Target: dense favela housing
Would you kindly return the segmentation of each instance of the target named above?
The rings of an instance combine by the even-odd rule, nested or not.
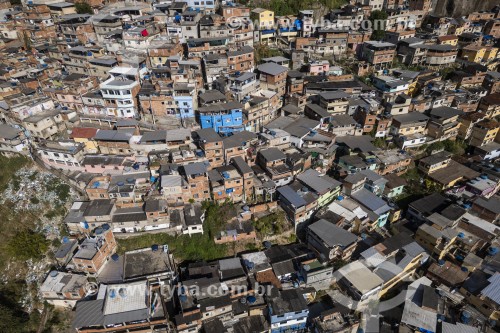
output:
[[[299,1],[149,0],[25,0],[0,2],[0,151],[2,164],[23,155],[35,167],[67,185],[72,199],[62,206],[57,226],[58,236],[42,248],[44,265],[26,261],[40,273],[31,279],[35,298],[24,302],[25,312],[38,315],[38,332],[273,333],[298,332],[337,333],[361,332],[492,333],[500,330],[500,3],[493,1],[371,0]],[[46,214],[37,234],[54,228],[54,217]],[[36,190],[30,184],[17,179],[18,191]],[[63,319],[59,326],[52,326],[56,312]]]

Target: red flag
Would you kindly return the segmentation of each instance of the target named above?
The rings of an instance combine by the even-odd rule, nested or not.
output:
[[[148,29],[143,29],[145,30],[141,31],[141,35],[144,37],[148,36],[149,34],[147,30]]]

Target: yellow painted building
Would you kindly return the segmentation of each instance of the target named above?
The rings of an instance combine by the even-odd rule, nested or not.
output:
[[[256,8],[252,10],[251,14],[251,18],[253,22],[253,23],[258,26],[253,28],[256,30],[262,30],[271,29],[274,25],[274,13],[273,11],[261,8]]]
[[[455,35],[445,35],[447,36],[442,36],[438,37],[438,44],[445,45],[457,46],[458,42],[458,37]]]
[[[477,45],[470,45],[465,47],[462,51],[461,58],[472,62],[479,63],[484,63],[492,61],[497,58],[498,54],[498,48],[492,47],[488,47]]]

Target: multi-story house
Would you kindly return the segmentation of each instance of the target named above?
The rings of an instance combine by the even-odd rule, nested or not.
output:
[[[433,108],[429,113],[430,118],[427,127],[427,132],[429,136],[440,140],[453,139],[457,138],[459,125],[458,118],[462,113],[460,110],[444,106],[443,107]]]
[[[197,202],[201,202],[210,199],[210,196],[207,164],[203,162],[196,162],[190,164],[184,165],[183,169],[183,173],[190,189],[191,196],[193,200]]]
[[[228,66],[228,54],[213,53],[215,54],[207,54],[203,57],[205,73],[206,80],[208,84],[212,84],[216,79],[222,76],[226,73]]]
[[[185,126],[185,122],[191,120],[195,119],[195,111],[197,107],[197,89],[195,83],[175,83],[173,86],[173,99],[175,107],[175,114],[178,119],[180,119],[181,123]]]
[[[394,44],[385,42],[368,41],[363,43],[361,54],[361,58],[369,63],[377,69],[390,67],[393,61],[395,53],[396,47]]]
[[[88,48],[81,46],[77,46],[69,49],[68,53],[63,55],[63,64],[65,69],[70,73],[89,74],[88,71],[89,65],[88,61],[94,57],[94,52],[100,52],[99,48]]]
[[[287,184],[292,181],[292,173],[289,167],[286,163],[286,155],[282,151],[275,147],[271,147],[271,148],[260,150],[257,156],[257,164],[263,168],[274,183],[278,186],[282,186]]]
[[[356,200],[363,208],[368,214],[370,220],[369,229],[372,230],[385,226],[387,222],[391,208],[386,202],[367,189],[363,188],[351,194],[352,199]]]
[[[287,76],[288,68],[274,63],[269,62],[259,65],[257,68],[259,74],[260,86],[261,88],[273,91],[277,93],[279,97],[285,96],[286,90],[286,80]]]
[[[180,206],[185,205],[183,204],[191,199],[190,188],[187,182],[184,177],[178,174],[168,174],[166,175],[162,175],[160,180],[161,192],[162,195],[169,205]]]
[[[325,109],[333,115],[337,115],[346,114],[348,109],[350,95],[341,91],[336,92],[325,92],[319,94],[320,101],[319,105]]]
[[[485,119],[478,122],[472,127],[470,139],[469,144],[476,147],[480,147],[488,144],[495,141],[500,141],[499,138],[500,123],[494,120],[489,119]]]
[[[297,180],[298,180],[312,191],[318,196],[318,209],[328,204],[332,201],[339,196],[341,189],[341,183],[338,181],[330,177],[325,175],[321,175],[317,170],[309,169],[296,176]]]
[[[418,112],[411,112],[407,114],[399,115],[393,117],[391,126],[390,131],[391,134],[397,136],[397,141],[399,145],[403,148],[408,147],[417,146],[425,143],[426,139],[425,135],[428,121],[428,117]]]
[[[231,73],[236,73],[246,71],[253,72],[254,68],[254,48],[248,45],[246,45],[239,48],[235,51],[231,51],[227,52],[227,56],[228,72]]]
[[[113,57],[104,56],[104,57],[95,58],[89,59],[89,67],[88,71],[89,75],[95,76],[101,79],[107,79],[109,76],[109,70],[110,70],[118,65],[118,61]]]
[[[286,213],[288,217],[293,223],[296,231],[302,229],[306,221],[310,219],[310,218],[317,208],[317,196],[306,188],[304,189],[301,184],[297,182],[295,187],[299,188],[296,190],[288,185],[279,187],[277,191],[280,204],[283,209]]]
[[[486,23],[484,29],[484,34],[489,35],[490,35],[496,38],[500,38],[500,21],[497,17],[495,20],[490,20],[487,22]]]
[[[390,114],[394,116],[395,115],[404,114],[408,113],[410,108],[411,102],[411,97],[404,93],[400,93],[402,94],[397,95],[393,101],[389,101],[385,103],[385,111]]]
[[[464,47],[461,51],[461,58],[464,60],[481,64],[487,63],[497,58],[498,52],[498,48],[488,46],[484,46],[472,44],[473,45],[468,45]]]
[[[40,291],[44,300],[57,307],[63,307],[73,309],[78,301],[84,297],[86,292],[85,288],[88,282],[87,277],[81,275],[69,273],[61,272],[53,270],[48,275],[40,287]]]
[[[167,59],[171,57],[179,57],[183,55],[183,49],[182,45],[177,38],[172,38],[166,39],[162,36],[161,36],[151,41],[147,51],[149,62],[150,68],[157,68],[166,67]]]
[[[455,46],[447,45],[426,45],[426,56],[425,65],[432,67],[445,67],[455,63],[457,55],[457,51]]]
[[[481,99],[478,107],[478,111],[480,111],[486,115],[486,117],[491,119],[497,117],[500,113],[500,93],[495,93],[486,96]]]
[[[212,193],[214,200],[221,202],[228,199],[234,202],[239,202],[243,199],[244,187],[243,177],[236,168],[232,165],[225,165],[227,166],[222,166],[215,169],[210,172],[209,175],[211,183]]]
[[[158,285],[152,285],[145,279],[140,281],[116,284],[101,284],[99,291],[102,298],[98,299],[82,301],[77,304],[73,326],[76,331],[83,333],[103,333],[109,331],[109,326],[116,327],[120,327],[126,330],[132,330],[137,329],[145,331],[151,330],[151,327],[161,327],[167,325],[167,316],[165,312],[159,309],[165,309],[165,304]],[[87,316],[89,309],[92,309],[100,315],[94,316]],[[130,299],[138,299],[134,303]]]
[[[418,168],[426,174],[430,174],[436,171],[448,166],[451,160],[451,154],[445,151],[441,151],[430,156],[420,159],[418,163]]]
[[[82,95],[83,95],[93,90],[98,87],[98,81],[95,77],[74,73],[69,75],[52,87],[46,90],[47,95],[51,96],[55,100],[64,108],[80,112],[84,112],[84,107]]]
[[[37,151],[43,161],[49,165],[59,169],[79,170],[83,170],[82,162],[84,157],[84,145],[80,143],[75,144],[73,141],[44,141],[38,145]]]
[[[199,122],[202,129],[208,128],[212,128],[217,132],[225,135],[244,130],[243,119],[243,104],[236,102],[228,102],[226,103],[217,103],[201,107],[198,109],[199,115]]]
[[[357,236],[329,221],[321,219],[308,226],[307,231],[307,242],[308,246],[317,251],[320,257],[325,261],[342,260],[346,261],[350,260],[351,256],[355,249],[357,244],[358,238]]]
[[[500,74],[497,72],[490,71],[486,73],[482,86],[487,89],[489,94],[493,94],[498,93],[500,92]]]
[[[458,139],[463,140],[469,139],[472,133],[472,130],[475,124],[483,120],[486,116],[484,113],[480,112],[468,112],[470,113],[466,113],[459,118],[459,125],[457,137]]]
[[[94,140],[96,143],[101,154],[122,155],[131,155],[133,152],[130,146],[131,139],[135,132],[135,129],[121,129],[119,130],[100,130],[95,134]]]
[[[222,138],[217,134],[213,128],[206,128],[195,131],[193,135],[199,146],[203,151],[205,156],[210,164],[212,168],[221,166],[224,164],[223,143]]]
[[[105,102],[107,111],[107,115],[122,118],[134,118],[138,117],[137,108],[137,102],[136,97],[140,89],[140,85],[136,80],[135,76],[124,73],[111,73],[111,77],[100,84],[100,90]]]
[[[256,133],[260,132],[262,128],[275,118],[276,112],[278,108],[278,103],[281,101],[276,93],[267,91],[270,94],[261,94],[264,96],[255,95],[246,100],[245,107],[243,111],[247,119],[246,127],[249,130]]]
[[[0,124],[0,155],[8,157],[19,154],[28,154],[28,149],[27,140],[24,131],[20,129],[4,124]]]
[[[240,156],[252,165],[256,162],[251,160],[255,158],[256,152],[255,148],[258,141],[258,137],[255,133],[244,130],[243,131],[237,132],[230,136],[223,138],[224,159],[226,164],[233,158]]]
[[[99,42],[103,42],[110,34],[116,31],[122,31],[122,22],[120,16],[109,15],[105,15],[99,18],[97,16],[92,22],[97,39]]]
[[[228,77],[229,90],[235,97],[238,102],[241,102],[259,89],[260,85],[256,78],[256,74],[249,72],[242,73],[236,73]]]
[[[300,289],[292,289],[279,291],[274,288],[269,303],[269,318],[271,325],[271,333],[279,333],[291,331],[294,331],[298,332],[306,329],[307,319],[309,312],[304,296],[301,294]]]
[[[243,189],[243,200],[245,201],[250,199],[254,197],[254,186],[255,182],[254,181],[255,175],[253,170],[244,160],[240,155],[236,157],[231,159],[231,164],[237,169],[239,173],[242,177]]]
[[[47,111],[41,112],[23,119],[23,125],[25,129],[29,131],[31,137],[37,141],[54,139],[60,131],[64,129],[65,125],[63,115],[60,111],[56,110],[49,110]]]
[[[93,230],[92,235],[89,234],[90,237],[84,239],[82,243],[79,244],[79,249],[73,257],[72,262],[76,271],[83,272],[94,276],[102,271],[105,265],[112,255],[116,252],[117,244],[112,231],[109,227],[109,225],[104,224],[104,225]]]
[[[254,23],[254,30],[259,32],[255,36],[256,40],[265,43],[273,42],[276,37],[276,32],[274,18],[274,13],[273,11],[261,8],[256,8],[251,11],[250,17],[251,21],[256,22],[257,26],[256,28]]]

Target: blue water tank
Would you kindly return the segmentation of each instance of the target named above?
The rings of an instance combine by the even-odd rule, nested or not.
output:
[[[461,319],[462,323],[467,324],[470,322],[471,318],[471,314],[467,311],[463,311],[461,315]]]

